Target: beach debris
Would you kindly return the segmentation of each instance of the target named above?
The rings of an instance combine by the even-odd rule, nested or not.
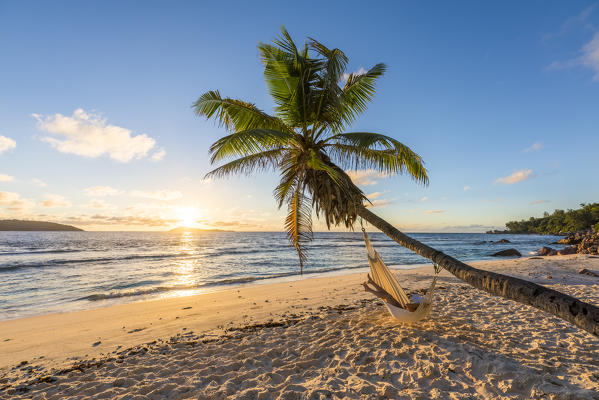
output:
[[[590,276],[599,277],[599,272],[594,271],[584,268],[579,271],[579,274],[589,275]]]
[[[183,307],[182,310],[192,309],[194,307],[188,306],[187,307]]]
[[[101,341],[98,341],[94,343],[93,342],[92,347],[96,347],[102,343]]]
[[[139,332],[144,330],[147,328],[143,327],[145,328],[137,328],[127,332],[129,334]]]
[[[520,252],[517,250],[513,248],[508,249],[504,250],[494,253],[495,254],[491,254],[491,256],[496,257],[508,257],[513,256],[520,257],[522,256]]]

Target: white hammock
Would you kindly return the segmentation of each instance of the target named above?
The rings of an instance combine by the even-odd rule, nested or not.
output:
[[[386,306],[393,317],[401,322],[410,323],[416,322],[426,317],[431,310],[434,291],[438,276],[438,268],[435,266],[435,274],[430,287],[424,298],[413,294],[411,299],[410,299],[373,247],[364,229],[362,229],[366,246],[372,280],[404,308],[400,308],[386,302]],[[410,302],[419,304],[415,311],[410,311],[405,308]]]

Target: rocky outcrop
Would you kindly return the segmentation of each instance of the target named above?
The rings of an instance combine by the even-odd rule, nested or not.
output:
[[[568,236],[558,241],[559,244],[571,244],[571,245],[561,250],[557,251],[548,247],[543,247],[538,250],[538,255],[542,256],[551,255],[585,254],[599,254],[599,232],[592,230],[582,231],[569,234]]]
[[[504,250],[503,250],[493,254],[491,254],[491,256],[496,257],[508,257],[512,256],[521,257],[521,253],[517,250],[512,248]]]
[[[599,233],[595,232],[588,232],[587,234],[583,235],[578,245],[577,249],[577,253],[582,254],[599,254]]]

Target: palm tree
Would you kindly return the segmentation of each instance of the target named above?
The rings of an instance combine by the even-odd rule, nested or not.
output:
[[[311,218],[313,213],[324,220],[328,227],[342,225],[352,230],[359,216],[400,244],[427,258],[476,288],[538,308],[566,320],[595,335],[599,335],[599,308],[554,290],[521,279],[476,269],[407,236],[367,209],[368,199],[343,170],[371,168],[386,174],[406,174],[421,184],[428,184],[427,171],[420,156],[395,139],[378,133],[345,131],[364,110],[375,94],[375,82],[384,74],[386,66],[380,63],[363,73],[345,73],[348,59],[341,50],[328,48],[312,37],[299,49],[283,27],[281,34],[272,44],[259,43],[258,48],[264,67],[264,79],[276,105],[274,115],[267,114],[251,103],[221,96],[218,91],[207,91],[192,105],[196,114],[216,121],[230,132],[210,146],[211,163],[224,163],[206,176],[219,177],[240,173],[250,174],[258,171],[273,170],[280,172],[281,180],[273,192],[280,208],[285,204],[288,209],[285,225],[287,236],[298,253],[301,273],[306,257],[305,244],[313,239]]]

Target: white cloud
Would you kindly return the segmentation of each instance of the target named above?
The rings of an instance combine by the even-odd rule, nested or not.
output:
[[[373,200],[381,196],[383,194],[380,192],[376,192],[366,195],[367,198],[371,200]]]
[[[14,140],[4,136],[0,135],[0,154],[8,150],[14,149],[16,147],[16,143]]]
[[[165,201],[169,201],[178,199],[183,197],[182,193],[178,191],[160,190],[149,192],[137,190],[130,191],[131,196],[151,199]]]
[[[71,117],[58,114],[50,116],[44,116],[37,114],[31,114],[38,122],[38,128],[54,135],[43,137],[42,140],[48,143],[62,153],[69,153],[94,158],[107,155],[111,158],[120,162],[128,162],[132,160],[147,157],[150,150],[154,148],[156,141],[145,134],[133,135],[131,130],[113,125],[108,125],[105,119],[96,114],[86,112],[82,109],[76,109]]]
[[[21,198],[19,194],[11,192],[0,192],[0,205],[5,207],[11,211],[21,211],[35,206],[34,202],[30,200]]]
[[[464,191],[468,191],[472,188],[469,186],[464,186],[463,189]]]
[[[556,61],[550,64],[546,69],[568,69],[574,67],[582,67],[590,69],[594,72],[593,81],[599,81],[599,32],[596,32],[591,40],[583,46],[580,51],[581,55],[572,59],[564,61]]]
[[[89,187],[83,190],[86,196],[94,197],[98,197],[113,196],[118,194],[121,193],[120,190],[107,186],[92,186],[94,187]]]
[[[152,154],[153,155],[149,158],[153,161],[159,161],[163,159],[166,154],[166,151],[162,148]]]
[[[420,200],[420,202],[426,202],[428,199],[428,197],[424,196],[426,197],[422,197]]]
[[[445,212],[442,210],[427,210],[426,209],[425,214],[429,215],[434,214],[439,214]]]
[[[37,178],[33,178],[35,179],[32,179],[32,183],[40,187],[46,187],[47,185],[46,183],[41,180]]]
[[[42,207],[47,208],[66,208],[71,207],[71,203],[64,197],[60,195],[54,194],[45,195],[46,199],[42,201],[38,204]]]
[[[502,177],[497,179],[494,183],[509,184],[513,184],[527,180],[533,177],[533,171],[530,169],[524,169],[517,171],[506,177]]]
[[[377,171],[373,169],[369,169],[365,170],[348,170],[344,172],[350,177],[354,184],[359,185],[367,186],[376,184],[379,180],[388,177],[388,175],[384,173]]]
[[[10,182],[14,181],[14,177],[9,175],[3,174],[0,173],[0,182]]]
[[[524,152],[530,152],[537,151],[543,148],[543,143],[541,142],[535,142],[529,147],[524,150]]]
[[[548,200],[535,200],[537,201],[533,201],[529,204],[533,205],[537,205],[546,203],[550,203],[552,201]]]

